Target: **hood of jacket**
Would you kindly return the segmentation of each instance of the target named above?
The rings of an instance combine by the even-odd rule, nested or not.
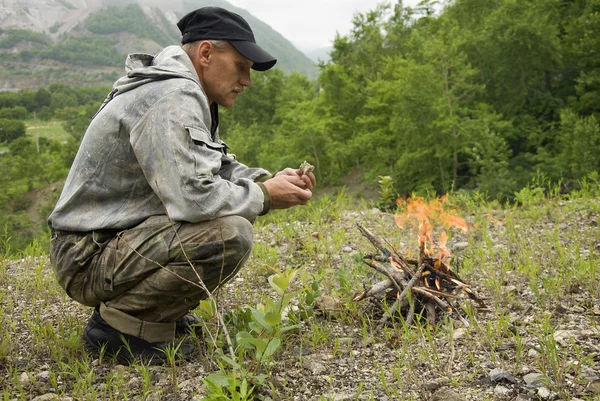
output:
[[[126,69],[126,75],[115,82],[113,87],[118,93],[122,93],[131,90],[148,82],[173,78],[180,78],[189,79],[200,85],[199,79],[195,69],[189,57],[180,46],[169,46],[156,55],[143,54],[139,53],[128,55],[125,65]]]
[[[129,54],[125,62],[126,75],[118,79],[114,84],[111,91],[105,99],[94,117],[105,107],[108,102],[118,95],[132,90],[147,83],[162,80],[174,78],[179,78],[188,79],[194,82],[204,91],[202,87],[198,76],[191,60],[185,51],[179,46],[168,46],[156,55],[139,53]]]

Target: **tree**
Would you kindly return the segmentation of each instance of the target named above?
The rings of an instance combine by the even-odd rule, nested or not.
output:
[[[27,119],[28,115],[27,109],[22,106],[17,106],[10,108],[4,108],[0,109],[0,119],[23,120]]]
[[[3,118],[0,118],[0,142],[11,142],[25,135],[26,131],[25,125],[22,121]]]

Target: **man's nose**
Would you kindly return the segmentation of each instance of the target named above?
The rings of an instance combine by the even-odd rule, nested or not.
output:
[[[250,87],[252,84],[250,74],[249,72],[243,74],[239,82],[239,83],[245,87]]]

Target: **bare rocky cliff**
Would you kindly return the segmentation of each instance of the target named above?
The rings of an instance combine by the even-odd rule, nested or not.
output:
[[[0,0],[0,27],[3,29],[25,29],[46,34],[50,37],[55,38],[64,33],[70,31],[93,12],[100,10],[103,6],[102,0]]]

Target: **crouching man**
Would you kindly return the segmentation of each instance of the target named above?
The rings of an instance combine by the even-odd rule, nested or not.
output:
[[[103,350],[125,362],[140,358],[158,364],[166,359],[164,348],[173,343],[176,334],[198,320],[188,312],[208,295],[197,285],[200,277],[210,292],[224,284],[243,266],[253,245],[253,221],[273,208],[285,208],[306,204],[311,197],[315,175],[288,168],[273,176],[264,169],[247,167],[228,154],[228,148],[218,135],[218,106],[230,108],[241,93],[251,85],[250,69],[264,71],[274,66],[276,60],[256,44],[252,31],[244,18],[221,8],[206,6],[187,15],[177,24],[182,34],[182,46],[169,46],[155,56],[131,54],[126,61],[127,75],[118,80],[87,129],[57,205],[48,220],[52,232],[50,258],[58,282],[71,298],[95,309],[83,333],[84,346],[90,351]],[[183,356],[193,353],[192,345],[183,345],[178,351]]]

